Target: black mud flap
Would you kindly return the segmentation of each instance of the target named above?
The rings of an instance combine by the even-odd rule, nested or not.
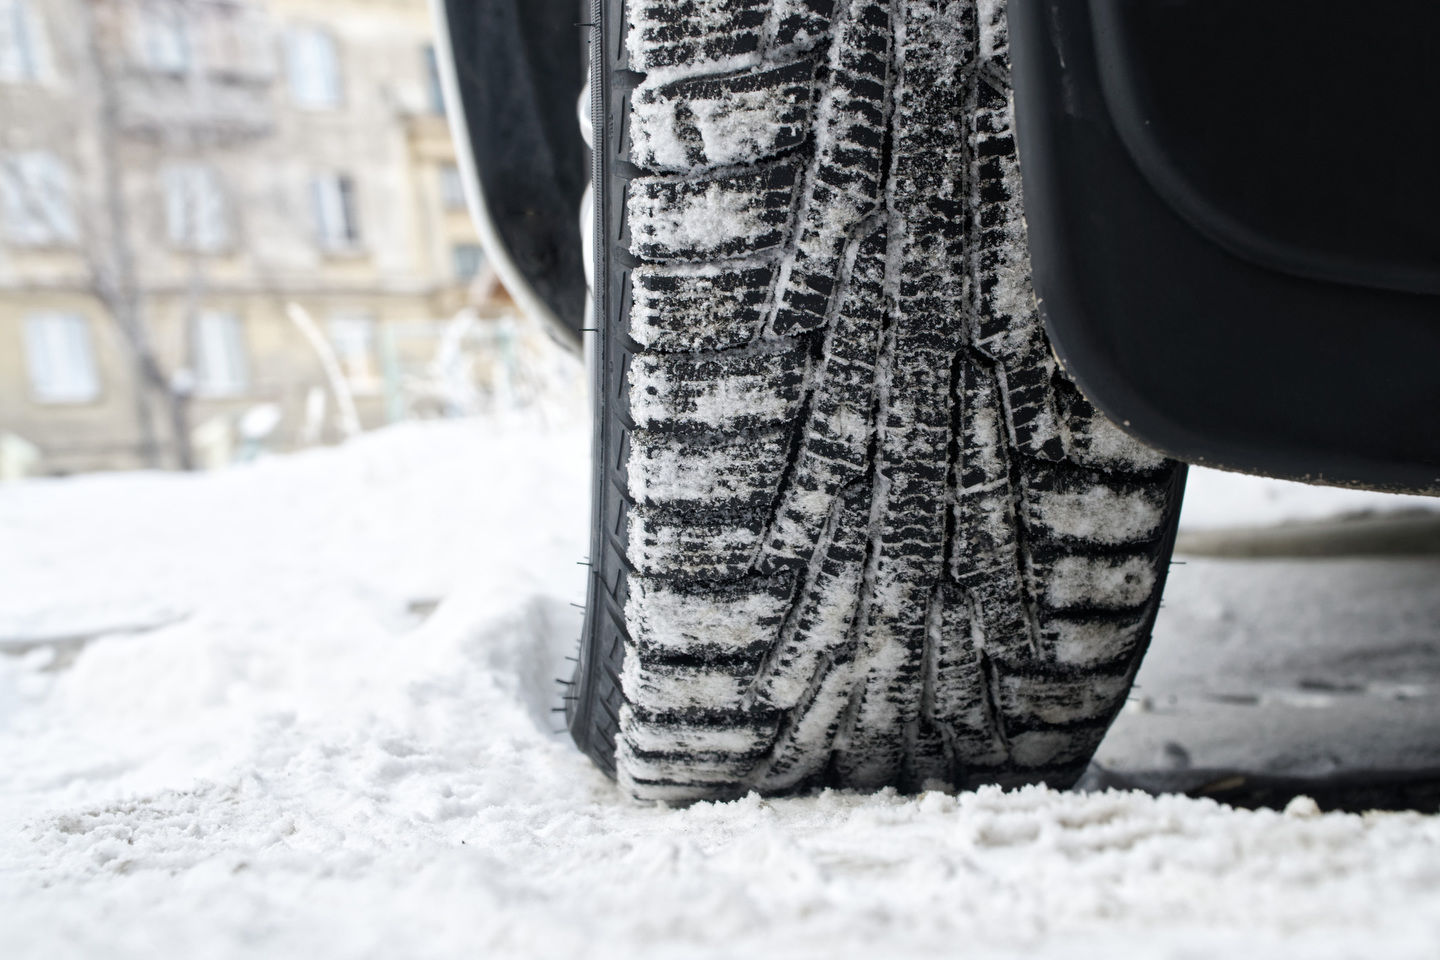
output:
[[[1368,4],[1312,0],[1010,0],[1010,38],[1026,211],[1036,290],[1057,355],[1091,400],[1136,437],[1179,459],[1290,479],[1440,494],[1440,109],[1440,5],[1390,0]]]
[[[503,282],[520,303],[554,322],[566,338],[579,345],[587,297],[581,245],[581,204],[588,178],[588,154],[579,129],[576,103],[583,87],[586,56],[579,0],[432,0],[437,26],[437,59],[472,209],[486,250]]]

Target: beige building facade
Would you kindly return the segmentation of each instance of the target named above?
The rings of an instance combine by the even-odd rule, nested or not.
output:
[[[425,393],[411,388],[447,323],[476,298],[482,316],[506,309],[503,301],[483,292],[480,248],[465,207],[437,84],[427,3],[415,0],[0,0],[0,471],[52,474],[98,469],[214,463],[254,444],[278,450],[333,439],[345,431],[350,403],[364,428],[414,414]]]

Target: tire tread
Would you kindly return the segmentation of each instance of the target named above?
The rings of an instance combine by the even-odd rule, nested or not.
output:
[[[1125,700],[1157,611],[1183,486],[1183,468],[1144,449],[1102,418],[1057,368],[1031,295],[1008,84],[1004,5],[942,0],[597,0],[611,31],[600,55],[607,139],[596,160],[601,189],[602,309],[596,563],[571,722],[577,741],[638,798],[677,801],[828,785],[858,787],[1073,782]],[[731,143],[716,138],[727,115],[767,129]]]

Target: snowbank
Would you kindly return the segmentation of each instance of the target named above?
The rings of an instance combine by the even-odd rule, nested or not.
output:
[[[17,957],[445,957],[1028,956],[1433,956],[1440,945],[1440,819],[1413,814],[1318,815],[1301,800],[1285,813],[1236,811],[1207,802],[1129,794],[838,795],[664,809],[627,804],[557,733],[558,676],[577,633],[585,567],[586,428],[515,422],[414,424],[325,450],[201,476],[113,475],[0,487],[0,778],[0,956]]]

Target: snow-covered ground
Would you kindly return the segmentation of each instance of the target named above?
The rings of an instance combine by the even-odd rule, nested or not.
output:
[[[958,797],[836,794],[669,809],[627,803],[558,733],[556,682],[578,631],[586,546],[586,430],[578,413],[568,422],[511,419],[403,425],[346,445],[199,476],[105,475],[0,487],[0,940],[0,957],[579,957],[1217,956],[1434,957],[1440,949],[1440,818],[1415,814],[1321,815],[1300,799],[1285,812],[1244,812],[1181,797],[986,790]],[[1345,512],[1399,501],[1197,474],[1192,523],[1211,526]]]
[[[1440,509],[1440,499],[1424,496],[1388,494],[1303,484],[1195,467],[1189,470],[1181,527],[1191,530],[1245,527],[1392,512]]]

